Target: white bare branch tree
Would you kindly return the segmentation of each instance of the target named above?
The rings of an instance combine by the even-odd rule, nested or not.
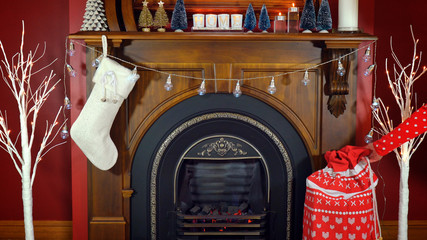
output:
[[[387,58],[386,60],[386,72],[389,86],[400,110],[401,118],[402,123],[411,116],[413,111],[417,109],[416,102],[416,97],[414,93],[414,84],[427,70],[425,66],[421,69],[421,60],[422,52],[417,53],[417,45],[419,40],[415,39],[411,26],[411,31],[413,42],[413,54],[412,61],[404,67],[395,54],[392,45],[392,38],[390,38],[391,53],[394,61],[392,74],[389,70]],[[394,150],[400,169],[399,202],[398,225],[398,239],[403,240],[407,239],[409,193],[408,181],[409,175],[409,163],[412,156],[424,138],[425,133],[415,138],[410,140]],[[379,102],[379,108],[373,108],[373,116],[380,126],[374,130],[381,135],[386,135],[394,129],[392,119],[389,117],[388,108],[380,98],[374,100]]]
[[[9,128],[6,111],[0,111],[0,147],[8,153],[22,181],[22,194],[24,215],[25,235],[27,240],[34,239],[33,216],[33,205],[32,188],[36,174],[37,166],[42,160],[44,155],[53,148],[66,142],[56,143],[54,140],[58,134],[60,129],[58,122],[62,107],[60,107],[52,123],[46,122],[44,134],[41,138],[39,146],[39,140],[36,136],[36,129],[39,112],[49,96],[60,81],[53,81],[55,74],[51,70],[49,75],[43,77],[43,79],[34,80],[33,85],[33,76],[52,65],[56,60],[47,65],[36,70],[32,67],[45,55],[46,46],[41,54],[37,54],[38,45],[34,51],[24,55],[24,22],[22,22],[22,31],[20,51],[8,59],[1,40],[0,47],[3,57],[0,68],[2,78],[11,92],[13,97],[16,101],[19,114],[19,124],[20,130],[16,133]],[[35,156],[32,155],[32,149],[36,152]]]

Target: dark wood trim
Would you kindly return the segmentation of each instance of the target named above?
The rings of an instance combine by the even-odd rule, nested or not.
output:
[[[35,239],[42,240],[72,240],[72,221],[34,221]],[[24,222],[21,220],[4,220],[0,222],[0,239],[9,239],[7,240],[23,239],[25,238],[24,229]]]
[[[107,19],[108,25],[110,31],[120,31],[120,29],[117,17],[116,6],[116,1],[114,0],[104,0],[105,6],[105,14]]]
[[[419,239],[425,239],[427,235],[427,220],[409,220],[408,223],[408,239],[416,240]],[[382,233],[383,239],[392,240],[397,240],[398,228],[398,221],[382,221],[381,224]]]
[[[134,16],[133,14],[127,14],[129,13],[133,13],[133,1],[131,0],[122,0],[121,2],[121,6],[123,21],[126,31],[137,31],[137,27]]]

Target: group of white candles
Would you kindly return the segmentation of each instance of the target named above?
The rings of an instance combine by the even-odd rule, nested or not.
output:
[[[228,14],[193,14],[193,29],[226,29],[241,30],[242,28],[243,14],[237,14]],[[358,31],[358,0],[339,0],[339,12],[338,31]],[[298,8],[293,6],[289,9],[289,13],[298,13]],[[277,16],[275,20],[285,20],[285,16]],[[231,27],[230,24],[230,19],[231,21]]]
[[[233,29],[240,30],[242,29],[242,25],[243,15],[241,14],[231,14],[231,18],[230,17],[230,14],[217,14],[219,15],[213,14],[193,14],[193,29],[218,29],[216,28],[223,29]],[[231,19],[231,26],[230,25],[230,19]]]

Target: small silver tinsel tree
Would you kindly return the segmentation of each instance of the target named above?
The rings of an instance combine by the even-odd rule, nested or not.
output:
[[[83,31],[108,31],[108,29],[107,20],[105,16],[105,12],[103,4],[103,0],[87,0],[83,23],[80,30]]]

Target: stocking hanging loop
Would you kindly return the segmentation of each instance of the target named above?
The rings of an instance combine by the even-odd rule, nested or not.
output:
[[[107,37],[104,35],[102,35],[102,42],[103,52],[103,56],[106,57],[107,55],[107,46],[108,48]]]

